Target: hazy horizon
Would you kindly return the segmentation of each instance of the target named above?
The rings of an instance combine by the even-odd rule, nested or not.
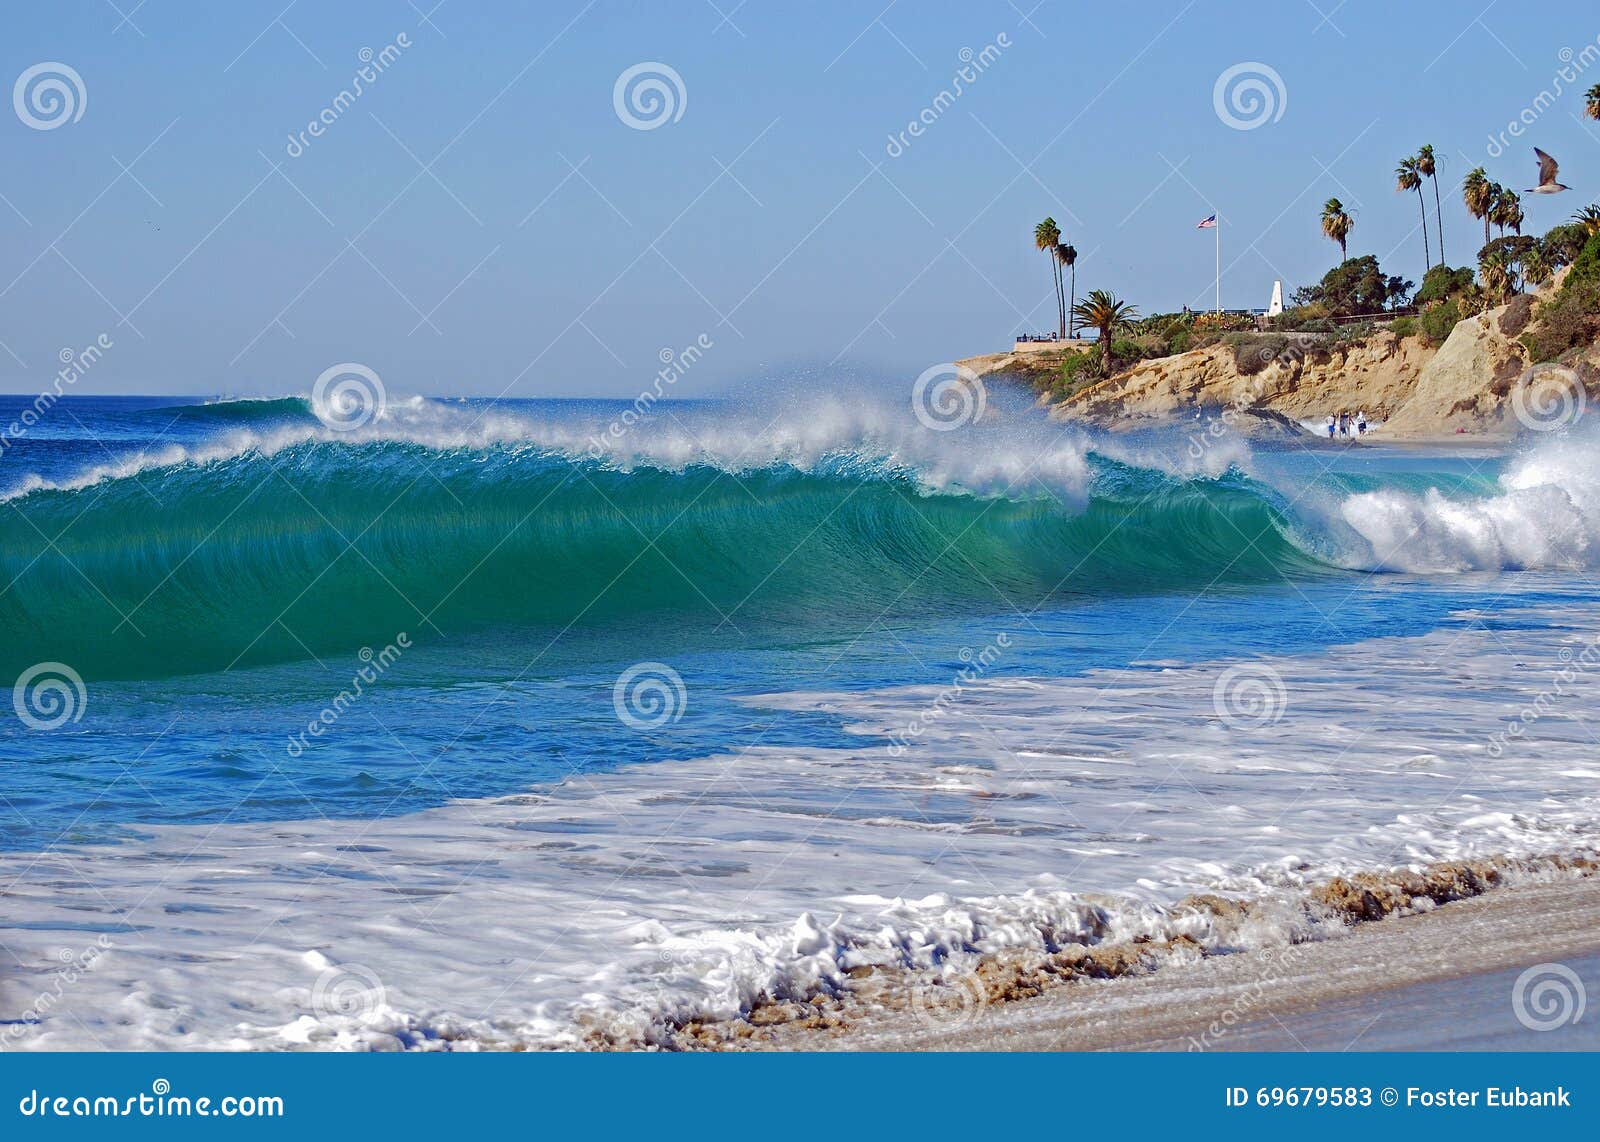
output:
[[[1291,4],[1276,9],[1178,2],[1114,9],[1091,21],[1067,4],[892,4],[879,15],[840,3],[789,11],[707,4],[418,5],[360,0],[331,12],[270,0],[192,15],[158,0],[135,7],[78,0],[9,14],[3,62],[15,96],[1,127],[11,160],[0,184],[0,390],[23,396],[52,384],[63,350],[111,342],[71,393],[273,396],[307,392],[327,368],[355,361],[379,373],[391,394],[628,398],[651,385],[666,352],[710,342],[670,395],[713,396],[736,384],[825,371],[911,378],[935,363],[1006,347],[1015,332],[1055,326],[1049,270],[1030,242],[1033,223],[1050,213],[1079,252],[1077,289],[1110,288],[1146,313],[1212,305],[1214,238],[1194,225],[1220,211],[1225,307],[1265,306],[1275,278],[1290,290],[1318,279],[1338,258],[1316,227],[1321,201],[1338,195],[1355,219],[1350,255],[1376,254],[1386,270],[1420,282],[1424,257],[1416,196],[1394,193],[1394,164],[1426,142],[1436,147],[1449,264],[1473,264],[1482,232],[1460,204],[1459,179],[1475,165],[1519,192],[1534,181],[1533,145],[1556,154],[1572,194],[1524,200],[1527,233],[1540,233],[1596,199],[1600,126],[1581,117],[1583,89],[1600,80],[1600,20],[1573,2],[1540,6],[1536,21],[1510,6]],[[70,68],[65,117],[25,102],[25,77],[40,64]]]

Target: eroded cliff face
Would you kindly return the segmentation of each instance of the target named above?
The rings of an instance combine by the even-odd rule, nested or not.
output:
[[[1561,399],[1553,390],[1536,399],[1526,387],[1529,376],[1544,378],[1542,384],[1586,389],[1589,398],[1600,400],[1600,344],[1564,354],[1556,374],[1543,366],[1535,370],[1518,338],[1537,311],[1533,297],[1524,298],[1460,322],[1439,349],[1427,347],[1419,336],[1399,339],[1385,331],[1354,344],[1333,343],[1314,337],[1259,337],[1238,348],[1220,344],[1174,356],[1146,361],[1050,405],[1052,416],[1116,430],[1139,430],[1235,409],[1261,409],[1295,421],[1321,421],[1331,413],[1363,411],[1390,438],[1418,438],[1461,434],[1512,436],[1528,425],[1516,415],[1517,404]]]
[[[1318,419],[1340,411],[1363,411],[1373,420],[1385,420],[1411,397],[1423,368],[1435,354],[1414,337],[1402,341],[1387,333],[1380,333],[1360,344],[1325,344],[1314,337],[1278,339],[1239,351],[1221,344],[1170,357],[1146,361],[1052,406],[1052,415],[1118,429],[1145,428],[1202,413],[1253,407],[1264,408],[1296,420]]]
[[[1506,322],[1507,306],[1459,321],[1446,341],[1421,370],[1408,400],[1390,418],[1386,428],[1395,435],[1453,434],[1459,429],[1469,432],[1513,436],[1518,428],[1508,408],[1508,395],[1528,368],[1527,353],[1508,331],[1517,326]]]

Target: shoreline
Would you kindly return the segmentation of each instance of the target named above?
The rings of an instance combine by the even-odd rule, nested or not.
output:
[[[1539,1004],[1538,981],[1560,978],[1549,969],[1524,979],[1534,965],[1555,963],[1591,983],[1600,975],[1600,877],[1588,872],[1574,877],[1517,884],[1422,911],[1353,924],[1343,936],[1280,947],[1193,958],[1125,979],[1086,979],[1024,998],[999,1002],[960,996],[953,1002],[927,1002],[861,1016],[845,1027],[822,1030],[784,1027],[746,1050],[882,1051],[1507,1050],[1600,1050],[1600,1022],[1562,1019],[1545,1031],[1519,1020],[1514,995],[1521,991],[1534,1022],[1553,1013]]]
[[[1071,945],[1052,952],[1003,952],[929,971],[890,967],[852,971],[846,991],[760,1004],[739,1020],[683,1023],[653,1046],[670,1050],[1081,1050],[1184,1049],[1223,1019],[1230,1030],[1246,1016],[1303,1010],[1308,1000],[1362,1000],[1386,989],[1497,970],[1554,956],[1600,952],[1600,868],[1592,855],[1554,854],[1530,859],[1500,858],[1340,876],[1312,887],[1299,901],[1192,896],[1168,909],[1170,936]],[[1263,940],[1262,933],[1296,912],[1301,916],[1286,941],[1283,928]],[[590,1041],[597,1050],[630,1046]]]

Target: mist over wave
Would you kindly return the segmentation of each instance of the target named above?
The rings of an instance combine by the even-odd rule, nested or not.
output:
[[[183,424],[183,439],[89,460],[62,476],[23,472],[4,491],[14,510],[0,524],[0,567],[13,587],[0,598],[8,670],[48,656],[70,661],[86,676],[141,677],[217,670],[387,642],[401,629],[420,641],[485,628],[568,628],[646,618],[684,626],[828,633],[894,615],[1027,609],[1056,596],[1190,589],[1380,568],[1416,572],[1593,564],[1600,498],[1582,440],[1554,440],[1518,460],[1487,496],[1418,476],[1368,488],[1354,477],[1312,488],[1261,466],[1240,441],[1224,438],[1198,450],[1186,438],[1106,439],[1054,424],[1019,400],[992,399],[985,416],[952,432],[927,427],[902,402],[824,392],[763,402],[661,406],[641,420],[619,405],[527,406],[403,399],[352,432],[328,427],[305,398],[233,401],[156,411],[151,419]]]

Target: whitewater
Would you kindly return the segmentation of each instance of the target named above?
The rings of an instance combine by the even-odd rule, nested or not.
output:
[[[75,717],[45,731],[11,720],[0,735],[2,935],[17,964],[0,977],[0,1042],[6,1047],[465,1049],[652,1042],[683,1021],[736,1018],[761,1001],[838,992],[862,966],[938,968],[1009,950],[1187,935],[1218,950],[1324,936],[1293,903],[1329,875],[1463,858],[1592,853],[1600,821],[1600,762],[1586,715],[1596,702],[1600,481],[1584,429],[1499,450],[1260,449],[1209,431],[1117,438],[1066,427],[1001,394],[978,424],[937,432],[890,399],[822,392],[763,401],[669,405],[618,434],[619,404],[391,400],[385,416],[343,432],[303,398],[211,403],[75,398],[0,464],[0,623],[7,680],[45,662],[68,666],[84,686]],[[1241,929],[1207,930],[1171,907],[1192,892],[1276,902]]]

